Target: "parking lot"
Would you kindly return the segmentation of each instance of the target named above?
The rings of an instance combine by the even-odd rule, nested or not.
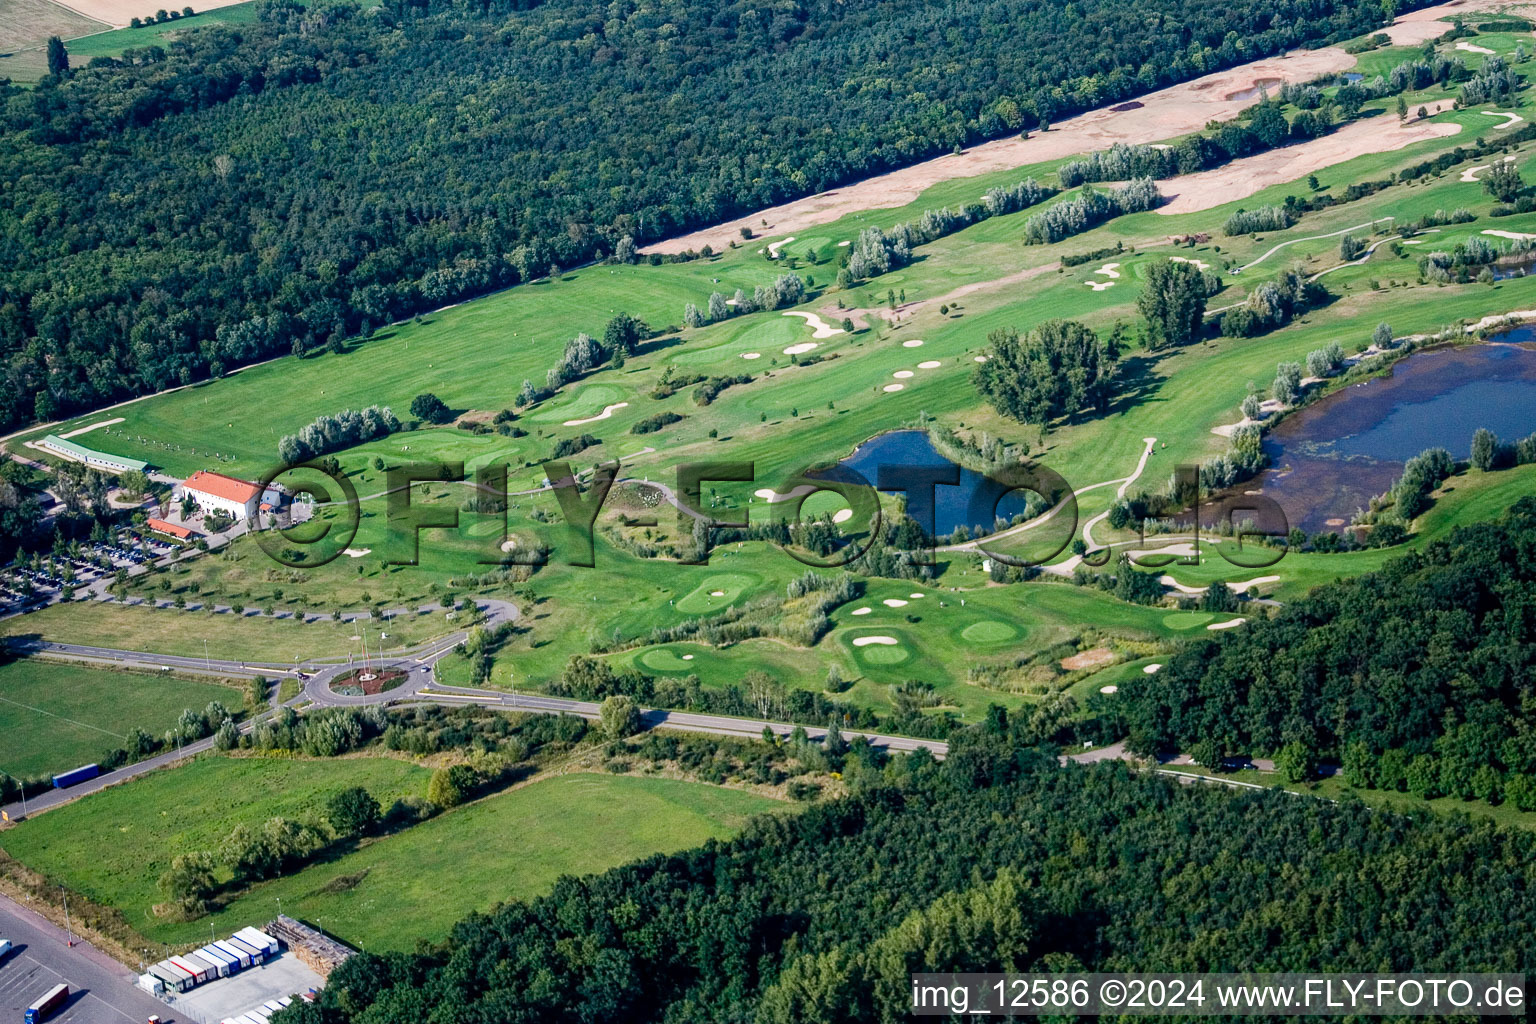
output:
[[[151,1014],[158,1014],[166,1021],[183,1020],[163,1003],[136,989],[127,970],[97,951],[81,945],[69,947],[61,930],[7,900],[0,899],[0,936],[11,940],[15,947],[0,960],[0,1020],[8,1024],[22,1021],[25,1009],[58,983],[69,984],[72,993],[65,1007],[47,1020],[64,1024],[143,1024]]]
[[[111,578],[119,570],[130,571],[178,552],[181,548],[148,534],[137,536],[125,534],[119,541],[112,543],[82,543],[66,552],[21,559],[0,571],[0,614],[43,606],[57,599],[66,584],[77,590]]]

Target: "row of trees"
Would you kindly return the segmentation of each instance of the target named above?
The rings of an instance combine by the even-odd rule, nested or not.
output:
[[[355,446],[391,434],[402,426],[389,407],[374,405],[359,412],[349,409],[335,415],[321,415],[294,435],[286,435],[279,440],[278,456],[288,465],[295,465],[316,457]]]
[[[683,314],[683,325],[697,329],[709,323],[723,321],[733,316],[765,310],[773,310],[795,305],[804,300],[809,284],[796,273],[792,272],[780,276],[772,284],[756,286],[751,295],[738,288],[733,299],[729,300],[720,292],[711,293],[703,312],[695,303],[686,303]]]
[[[1030,244],[1047,244],[1086,231],[1116,216],[1155,209],[1163,200],[1151,178],[1141,178],[1108,192],[1086,188],[1075,198],[1058,203],[1030,217],[1025,223],[1023,231],[1025,241]]]

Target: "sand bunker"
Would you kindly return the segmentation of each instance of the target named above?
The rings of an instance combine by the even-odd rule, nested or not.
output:
[[[1062,659],[1060,663],[1061,667],[1069,671],[1081,669],[1102,667],[1113,662],[1115,658],[1114,652],[1109,647],[1099,647]]]
[[[1251,196],[1267,187],[1296,181],[1320,170],[1360,156],[1398,150],[1417,142],[1452,136],[1460,132],[1460,125],[1451,122],[1415,121],[1404,124],[1381,124],[1381,119],[1367,119],[1345,125],[1329,135],[1236,160],[1221,167],[1157,182],[1160,191],[1171,199],[1156,211],[1165,216],[1206,210]]]
[[[1210,269],[1210,265],[1201,260],[1179,256],[1174,256],[1169,258],[1174,262],[1188,263],[1193,266],[1198,270],[1202,271]]]
[[[1146,665],[1143,669],[1144,673],[1149,674],[1154,674],[1160,670],[1163,665],[1160,663],[1153,663]]]
[[[793,356],[809,352],[819,347],[817,342],[805,342],[789,346],[783,349],[784,354]]]
[[[845,508],[835,512],[832,518],[832,523],[842,523],[852,518],[853,514],[853,509]]]
[[[907,348],[916,348],[920,347],[924,344],[923,340],[917,339],[910,339],[902,343],[902,347]]]
[[[62,439],[67,439],[105,427],[124,422],[124,417],[117,417],[88,425],[59,435]]]
[[[1117,693],[1118,689],[1117,685],[1109,684],[1111,685],[1106,685],[1100,688],[1099,692],[1103,694],[1110,695]]]
[[[813,329],[813,338],[822,339],[845,333],[843,328],[833,326],[824,321],[820,316],[814,313],[799,311],[784,311],[783,316],[804,318],[808,326]]]
[[[353,558],[359,558],[371,553],[371,548],[365,548],[358,549],[350,548],[346,548],[343,552],[344,555]]]
[[[1477,176],[1479,172],[1487,170],[1491,168],[1492,164],[1476,166],[1463,170],[1458,181],[1467,183],[1479,181]],[[1504,162],[1513,162],[1516,158],[1513,155],[1504,157]],[[1420,244],[1415,242],[1408,242],[1404,244]]]
[[[882,390],[887,393],[891,393],[898,392],[904,389],[905,385],[900,383],[895,383],[884,386]]]
[[[1242,618],[1237,618],[1221,623],[1213,623],[1206,626],[1207,630],[1222,630],[1232,628],[1242,624],[1247,620]]]
[[[779,241],[771,243],[767,246],[768,253],[772,259],[779,259],[779,249],[795,240],[795,236],[789,236]]]
[[[853,610],[851,613],[852,615],[859,616],[870,614],[872,612],[872,608],[866,606]]]
[[[582,425],[607,419],[617,410],[628,406],[629,402],[618,402],[605,407],[601,413],[590,417],[564,421],[563,425],[568,426]]]
[[[883,600],[883,604],[891,608],[903,607],[909,603],[908,600],[892,598]]]
[[[1536,234],[1514,232],[1495,229],[1485,229],[1480,233],[1488,235],[1513,240],[1524,240],[1536,238]]]
[[[896,638],[888,636],[868,636],[856,638],[851,642],[857,647],[862,647],[870,645],[878,645],[893,646],[898,644],[899,642]]]
[[[641,252],[680,253],[710,245],[719,252],[740,238],[740,228],[760,230],[764,220],[776,231],[803,232],[850,214],[906,206],[937,182],[1014,169],[1036,163],[1070,158],[1119,143],[1151,144],[1199,130],[1212,120],[1230,120],[1258,98],[1228,99],[1229,94],[1247,92],[1258,82],[1303,82],[1354,68],[1357,59],[1334,46],[1257,61],[1137,97],[1140,109],[1114,111],[1107,106],[1054,124],[1050,131],[1010,136],[884,174],[846,185],[644,247]],[[1445,13],[1444,7],[1414,12],[1410,17]]]
[[[1114,286],[1116,282],[1112,281],[1105,282],[1095,281],[1083,282],[1096,292],[1105,290]]]
[[[1233,584],[1229,587],[1233,592],[1240,593],[1245,592],[1250,589],[1261,585],[1273,582],[1277,582],[1282,578],[1277,575],[1270,575],[1260,577],[1244,582]]]
[[[687,661],[689,660],[693,660],[695,656],[692,654],[686,654],[681,656],[681,660]]]
[[[750,352],[746,353],[742,353],[740,357],[746,360],[753,360],[761,358],[761,353],[757,352]]]
[[[988,357],[984,355],[978,355],[972,358],[976,363],[983,363],[987,361]]]
[[[933,369],[941,366],[941,362],[937,360],[930,360],[917,363],[919,369]]]
[[[838,247],[847,247],[851,245],[851,240],[844,240],[837,243]]]
[[[725,592],[722,590],[715,590],[710,592],[710,596],[715,597],[724,596]]]
[[[901,370],[893,372],[892,376],[899,379],[907,379],[914,376],[914,372],[909,370]]]
[[[500,550],[505,553],[513,551],[517,545],[517,541],[514,539],[506,539],[500,546]]]
[[[914,592],[914,593],[909,594],[909,599],[916,600],[921,599],[925,597],[925,595],[921,593]]]
[[[1478,54],[1488,55],[1495,54],[1494,50],[1462,40],[1458,40],[1454,46],[1458,50]]]
[[[1097,269],[1092,273],[1101,274],[1113,279],[1117,279],[1121,276],[1118,270],[1121,264],[1117,262],[1109,262]]]
[[[785,494],[780,494],[769,488],[762,488],[753,492],[755,497],[772,502],[779,502],[789,500],[813,493],[817,489],[809,484],[799,486]]]
[[[1523,117],[1511,112],[1483,111],[1481,112],[1489,116],[1506,118],[1505,124],[1495,126],[1495,130],[1504,130],[1524,121]]]

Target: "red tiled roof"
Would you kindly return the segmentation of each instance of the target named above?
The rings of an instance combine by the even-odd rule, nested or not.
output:
[[[245,504],[261,492],[255,484],[206,470],[199,470],[184,482],[185,489],[196,491],[240,504]]]
[[[192,536],[192,531],[186,528],[158,518],[150,518],[145,522],[149,529],[181,539],[186,539]]]

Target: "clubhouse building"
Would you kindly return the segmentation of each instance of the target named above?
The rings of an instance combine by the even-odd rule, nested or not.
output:
[[[262,493],[259,486],[244,480],[205,470],[198,470],[181,485],[181,494],[190,497],[206,513],[222,513],[238,523],[255,515]]]

